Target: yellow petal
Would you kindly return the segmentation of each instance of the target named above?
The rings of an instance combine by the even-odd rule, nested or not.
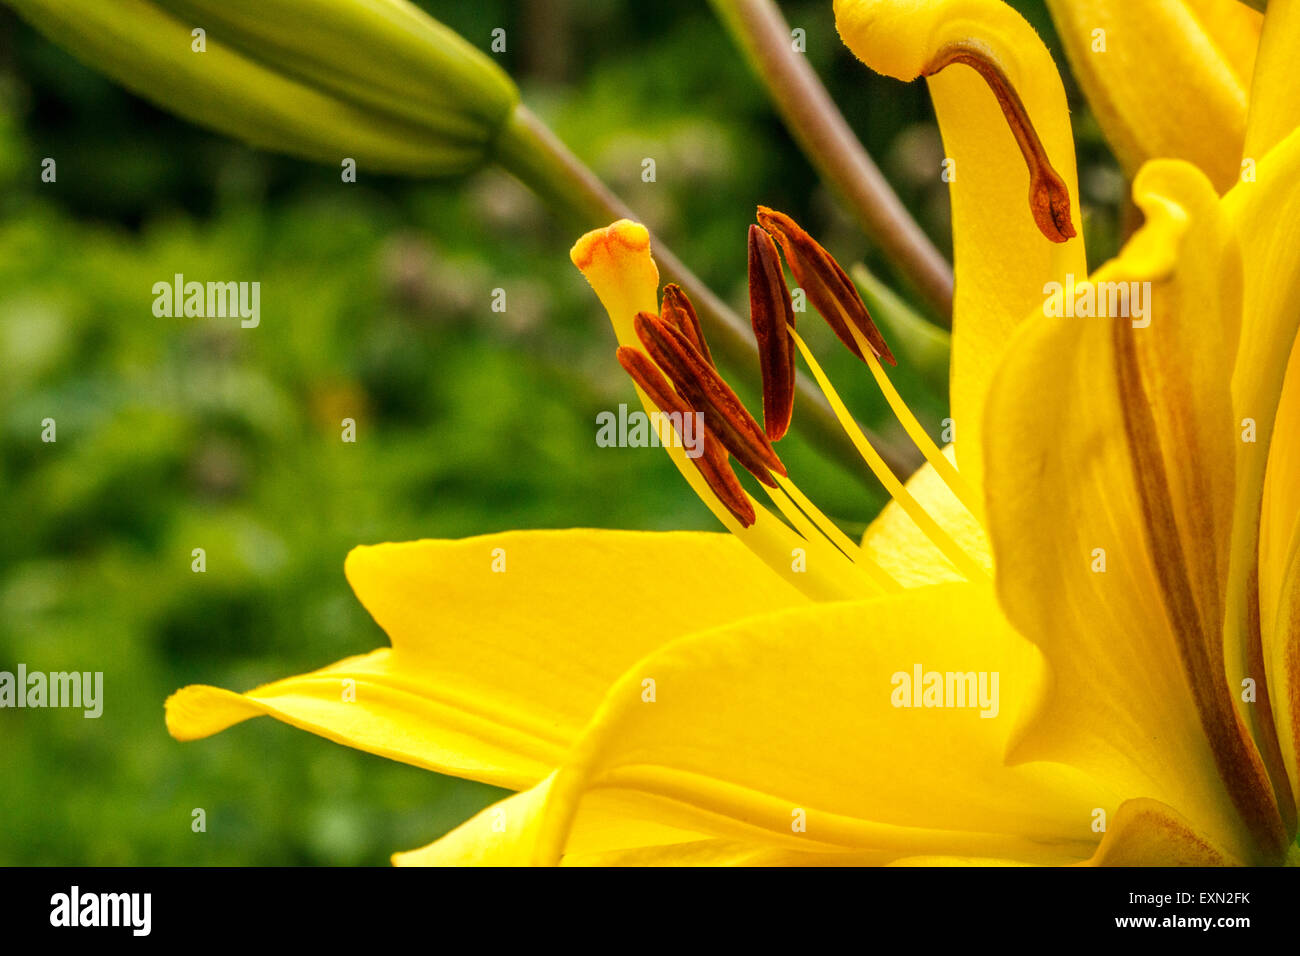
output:
[[[1293,347],[1291,353],[1277,410],[1274,430],[1280,438],[1269,445],[1260,521],[1259,572],[1260,613],[1266,626],[1275,618],[1284,591],[1283,584],[1289,572],[1300,529],[1300,441],[1295,437],[1300,435],[1300,350]]]
[[[1127,175],[1132,178],[1148,159],[1182,158],[1203,170],[1221,193],[1236,183],[1246,129],[1247,97],[1262,17],[1236,0],[1050,0],[1048,6],[1074,73],[1087,96],[1088,102]]]
[[[966,579],[953,563],[938,549],[897,502],[891,499],[868,527],[862,541],[862,549],[904,588]],[[962,504],[934,468],[927,463],[917,470],[906,483],[906,487],[917,502],[981,568],[991,573],[992,560],[986,535],[981,525]],[[943,452],[951,460],[955,454],[950,444]]]
[[[1040,231],[1028,209],[1026,166],[996,99],[975,69],[953,64],[928,80],[950,168],[955,274],[951,399],[956,429],[957,452],[963,475],[978,488],[980,477],[982,408],[989,381],[1013,329],[1042,302],[1042,284],[1070,273],[1082,278],[1087,272],[1081,237],[1060,244],[1049,241]],[[1049,158],[1070,192],[1072,222],[1080,227],[1073,141],[1062,83],[1045,45],[1020,15],[1000,0],[835,0],[837,26],[844,43],[873,70],[907,82],[918,77],[938,52],[952,42],[973,41],[999,64],[1019,94]]]
[[[1300,72],[1295,69],[1295,54],[1300,45],[1300,5],[1291,0],[1278,0],[1270,4],[1265,18],[1251,90],[1244,151],[1246,157],[1257,160],[1265,155],[1292,132],[1300,122]]]
[[[1281,757],[1288,778],[1293,802],[1300,793],[1300,556],[1300,538],[1293,536],[1289,567],[1282,581],[1280,596],[1273,616],[1264,623],[1263,650],[1270,695]]]
[[[1165,160],[1140,177],[1134,191],[1149,220],[1120,256],[1097,273],[1100,280],[1151,280],[1150,325],[1133,328],[1131,318],[1038,317],[1025,325],[1011,346],[990,394],[986,437],[988,513],[999,595],[1012,623],[1043,649],[1054,679],[1012,752],[1023,759],[1059,759],[1102,776],[1127,796],[1160,799],[1199,823],[1215,842],[1245,857],[1254,838],[1224,788],[1234,785],[1260,800],[1262,767],[1235,714],[1214,646],[1222,614],[1218,605],[1232,492],[1232,430],[1225,367],[1215,368],[1214,353],[1230,350],[1232,290],[1216,260],[1230,244],[1210,183],[1189,165]],[[1215,718],[1224,752],[1240,758],[1243,776],[1224,781],[1203,727],[1201,708]],[[1199,669],[1183,665],[1197,656],[1207,659]],[[1167,474],[1162,487],[1142,486]],[[1180,582],[1191,597],[1178,602]],[[1135,376],[1145,394],[1132,394]]]
[[[392,640],[393,647],[238,695],[209,687],[185,687],[168,701],[168,730],[181,740],[203,737],[264,713],[348,745],[428,768],[516,789],[532,785],[552,770],[596,708],[608,686],[634,662],[672,637],[803,602],[802,598],[727,534],[597,531],[533,531],[484,536],[456,541],[424,541],[357,548],[349,555],[345,571],[357,595]],[[345,699],[343,680],[355,680],[355,700]],[[708,587],[699,587],[699,574],[706,574]]]
[[[1221,597],[1227,586],[1235,491],[1234,461],[1239,444],[1230,389],[1232,364],[1238,347],[1242,294],[1242,250],[1213,190],[1201,172],[1183,162],[1159,161],[1146,165],[1133,185],[1134,200],[1146,215],[1146,225],[1130,240],[1119,260],[1098,272],[1101,281],[1151,280],[1150,315],[1130,322],[1126,332],[1142,375],[1144,391],[1153,404],[1153,421],[1183,552],[1204,618],[1217,631],[1223,618]]]
[[[1089,857],[1097,839],[1090,826],[1095,808],[1117,805],[1119,800],[1073,769],[1049,763],[1007,767],[1001,756],[1018,705],[1035,693],[1041,663],[1033,649],[1006,626],[987,590],[963,583],[922,588],[867,602],[812,605],[676,640],[638,663],[613,685],[599,711],[547,789],[544,814],[531,816],[538,830],[514,834],[536,862],[553,863],[582,843],[590,805],[615,791],[625,794],[638,815],[713,837],[798,852],[879,851],[897,856],[952,853],[1062,863]],[[917,665],[925,672],[998,675],[997,708],[897,706],[906,696],[900,674],[910,679]],[[644,699],[645,679],[655,680],[655,700]]]
[[[1244,455],[1266,448],[1292,345],[1300,322],[1300,191],[1294,187],[1300,172],[1300,129],[1296,129],[1257,163],[1255,180],[1238,183],[1224,199],[1225,207],[1236,226],[1246,267],[1240,343],[1234,371],[1233,392],[1240,417],[1250,417],[1260,425],[1259,445],[1240,449]],[[1263,460],[1258,461],[1258,473],[1262,478]]]
[[[1261,624],[1261,652],[1266,670],[1268,694],[1283,763],[1289,779],[1292,797],[1300,811],[1300,439],[1300,349],[1293,348],[1278,410],[1275,430],[1278,440],[1272,442],[1269,453],[1260,524],[1259,563],[1259,616]]]
[[[392,855],[395,866],[531,866],[541,852],[538,845],[555,775],[551,775],[535,786],[493,804],[441,838],[421,848]],[[603,791],[592,794],[583,804],[581,824],[571,843],[576,862],[586,858],[590,865],[648,865],[648,859],[674,856],[673,848],[694,847],[704,843],[723,843],[706,839],[696,832],[672,826],[641,810],[644,800],[615,791]],[[621,863],[618,857],[641,855],[643,862]]]
[[[1253,637],[1256,606],[1254,571],[1259,549],[1265,476],[1274,435],[1282,442],[1292,442],[1293,435],[1275,428],[1287,367],[1300,322],[1300,193],[1293,186],[1300,176],[1300,129],[1294,130],[1256,164],[1256,180],[1239,182],[1223,200],[1238,233],[1245,265],[1241,336],[1231,385],[1240,440],[1237,444],[1237,491],[1232,579],[1228,599],[1228,632],[1247,635],[1247,641],[1229,645],[1227,661],[1229,686],[1240,688],[1247,677],[1258,685],[1257,705],[1238,701],[1244,719],[1249,722],[1279,783],[1285,775],[1281,742],[1276,739],[1269,713],[1286,705],[1264,681],[1279,648],[1265,649],[1261,637]],[[1276,602],[1278,575],[1285,572],[1274,564],[1259,567],[1260,585],[1270,576],[1274,596],[1266,599]],[[1276,517],[1270,530],[1275,539],[1280,532]]]
[[[181,741],[201,739],[256,716],[269,716],[341,744],[420,767],[510,788],[525,787],[551,770],[564,756],[567,740],[544,720],[525,713],[495,713],[484,694],[459,694],[405,655],[384,648],[365,655],[349,658],[319,670],[273,682],[242,694],[206,685],[190,685],[176,692],[166,701],[166,722],[171,735]]]
[[[1216,844],[1173,808],[1156,800],[1140,798],[1125,801],[1109,824],[1104,839],[1094,855],[1083,865],[1092,866],[1157,866],[1178,867],[1243,865],[1242,860]]]
[[[551,781],[549,777],[541,783],[490,806],[434,843],[416,850],[394,854],[392,861],[395,866],[525,866],[530,864],[533,853],[533,843],[525,837],[538,831],[538,816],[545,808],[545,800],[550,791]]]
[[[803,852],[730,840],[701,839],[683,843],[592,853],[566,853],[561,864],[565,866],[602,867],[617,866],[640,867],[802,867],[871,866],[889,862],[894,854],[871,851],[865,852]]]
[[[934,867],[938,866],[951,867],[995,867],[1028,866],[1033,865],[1022,861],[980,857],[934,856],[922,856],[918,857],[908,857],[891,862],[889,866],[904,867]]]

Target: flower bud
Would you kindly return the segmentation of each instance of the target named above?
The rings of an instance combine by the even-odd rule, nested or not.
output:
[[[5,0],[28,22],[88,64],[169,111],[259,147],[332,164],[351,157],[361,169],[421,175],[453,175],[469,171],[489,160],[494,139],[518,102],[518,88],[488,56],[405,0],[62,0]]]

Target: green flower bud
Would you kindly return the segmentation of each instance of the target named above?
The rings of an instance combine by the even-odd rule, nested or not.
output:
[[[508,76],[485,54],[405,0],[4,0],[40,31],[90,65],[167,110],[256,146],[333,164],[350,157],[367,170],[439,176],[465,173],[489,160],[496,137],[518,103],[519,92]]]

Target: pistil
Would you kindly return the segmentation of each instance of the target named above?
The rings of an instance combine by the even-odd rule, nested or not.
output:
[[[972,41],[960,41],[944,46],[921,73],[930,77],[953,63],[962,63],[976,70],[985,81],[995,96],[1026,162],[1030,178],[1029,203],[1031,213],[1043,236],[1054,242],[1065,242],[1076,235],[1071,219],[1069,193],[1064,181],[1051,164],[1022,100],[999,63],[980,45]]]

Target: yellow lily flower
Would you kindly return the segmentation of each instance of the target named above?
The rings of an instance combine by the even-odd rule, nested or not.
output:
[[[958,442],[941,452],[929,441],[888,381],[888,351],[835,262],[788,218],[763,208],[750,236],[751,313],[764,356],[764,424],[761,430],[717,376],[684,296],[660,285],[645,228],[624,220],[581,237],[571,254],[606,309],[647,411],[700,411],[708,429],[704,456],[691,460],[660,420],[666,453],[730,533],[528,532],[356,548],[344,565],[350,584],[394,646],[240,694],[204,686],[183,688],[167,702],[168,730],[182,741],[264,714],[364,750],[519,791],[425,848],[396,856],[398,864],[858,864],[862,863],[1269,864],[1298,861],[1295,845],[1300,743],[1300,452],[1288,439],[1300,425],[1300,352],[1291,352],[1300,318],[1300,130],[1253,122],[1255,110],[1281,115],[1291,87],[1257,83],[1247,128],[1264,129],[1257,176],[1220,196],[1205,173],[1177,158],[1147,163],[1134,182],[1134,200],[1147,219],[1120,254],[1088,277],[1080,236],[1073,148],[1060,78],[1032,28],[999,0],[838,0],[836,18],[844,42],[872,68],[904,80],[928,76],[948,156],[957,164],[952,191],[956,262],[952,395]],[[840,532],[792,482],[772,447],[789,425],[789,379],[797,350],[894,499],[857,544]],[[808,297],[868,368],[929,463],[902,486],[874,455],[795,327],[778,279],[777,248]],[[735,484],[728,454],[760,478],[776,514]],[[1053,283],[1107,314],[1053,315]]]

